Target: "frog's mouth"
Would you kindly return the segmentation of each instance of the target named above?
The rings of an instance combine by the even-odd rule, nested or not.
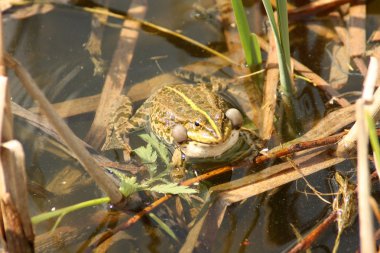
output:
[[[239,130],[233,129],[235,130],[232,130],[230,135],[228,139],[227,139],[223,142],[215,144],[208,144],[191,141],[181,144],[180,147],[181,150],[187,157],[192,158],[200,158],[215,157],[221,155],[235,145],[239,138]]]

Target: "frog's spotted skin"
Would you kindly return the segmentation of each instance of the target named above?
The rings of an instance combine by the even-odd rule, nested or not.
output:
[[[125,96],[120,96],[119,100],[113,105],[112,109],[113,113],[109,120],[106,132],[106,140],[101,150],[120,149],[126,149],[130,151],[128,144],[126,144],[123,138],[123,135],[134,131],[143,128],[148,119],[148,100],[145,104],[145,106],[140,107],[132,118],[132,104],[129,98]]]
[[[225,113],[229,108],[228,104],[219,96],[210,90],[203,84],[196,85],[182,84],[175,84],[165,86],[156,92],[148,99],[144,103],[136,112],[132,117],[131,110],[131,101],[125,97],[121,100],[118,107],[108,125],[106,141],[101,150],[116,149],[130,149],[123,139],[123,135],[127,135],[136,130],[146,127],[156,135],[161,140],[169,146],[173,146],[179,147],[186,156],[193,157],[213,157],[221,154],[233,146],[239,137],[239,130],[234,129],[230,119],[225,116]],[[182,125],[186,131],[187,140],[181,143],[176,143],[172,134],[173,128],[177,125]]]

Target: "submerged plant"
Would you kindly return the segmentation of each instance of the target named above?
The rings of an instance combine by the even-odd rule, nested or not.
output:
[[[198,192],[198,191],[187,186],[171,182],[164,177],[167,177],[170,171],[169,153],[164,144],[160,143],[158,139],[152,134],[143,134],[139,136],[148,143],[146,146],[142,146],[134,150],[134,151],[147,166],[149,173],[149,178],[145,179],[138,183],[136,176],[129,176],[113,168],[106,168],[120,179],[119,191],[126,197],[130,196],[130,195],[139,191],[149,191],[164,194],[193,194]],[[79,210],[86,207],[108,203],[110,202],[110,197],[104,197],[102,198],[94,199],[63,208],[50,212],[43,213],[32,217],[32,223],[37,224],[49,219],[58,217],[53,229],[57,227],[59,223],[65,215],[71,212]],[[166,166],[166,167],[162,172],[158,172],[157,165],[157,160],[159,156]],[[156,216],[155,219],[159,219]],[[166,232],[167,228],[164,229]]]

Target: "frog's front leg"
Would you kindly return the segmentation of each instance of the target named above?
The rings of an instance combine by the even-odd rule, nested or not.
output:
[[[174,151],[171,161],[171,168],[170,175],[171,179],[175,182],[179,182],[182,181],[186,174],[185,164],[185,160],[183,158],[181,150],[178,148],[177,147]]]
[[[112,113],[109,119],[106,131],[106,139],[104,144],[101,150],[122,149],[124,150],[127,158],[126,160],[129,160],[129,155],[132,150],[129,143],[128,135],[132,132],[138,130],[142,128],[146,125],[147,117],[148,113],[146,112],[147,108],[144,103],[136,112],[132,117],[132,104],[130,99],[126,96],[121,96],[118,100],[112,107]]]
[[[122,127],[124,130],[124,125],[127,125],[131,117],[132,113],[132,105],[131,101],[128,97],[124,96],[120,96],[111,106],[111,112],[108,117],[106,132],[106,138],[104,143],[101,149],[102,151],[114,149],[125,149],[125,142],[123,138],[123,134]]]

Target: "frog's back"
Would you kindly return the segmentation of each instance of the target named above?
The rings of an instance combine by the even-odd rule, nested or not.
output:
[[[222,115],[228,108],[227,103],[203,84],[194,85],[188,84],[173,84],[162,87],[152,98],[150,102],[152,106],[150,116],[150,126],[159,138],[169,144],[173,144],[172,130],[175,125],[180,124],[182,125],[193,124],[206,114],[212,118],[216,115]]]

